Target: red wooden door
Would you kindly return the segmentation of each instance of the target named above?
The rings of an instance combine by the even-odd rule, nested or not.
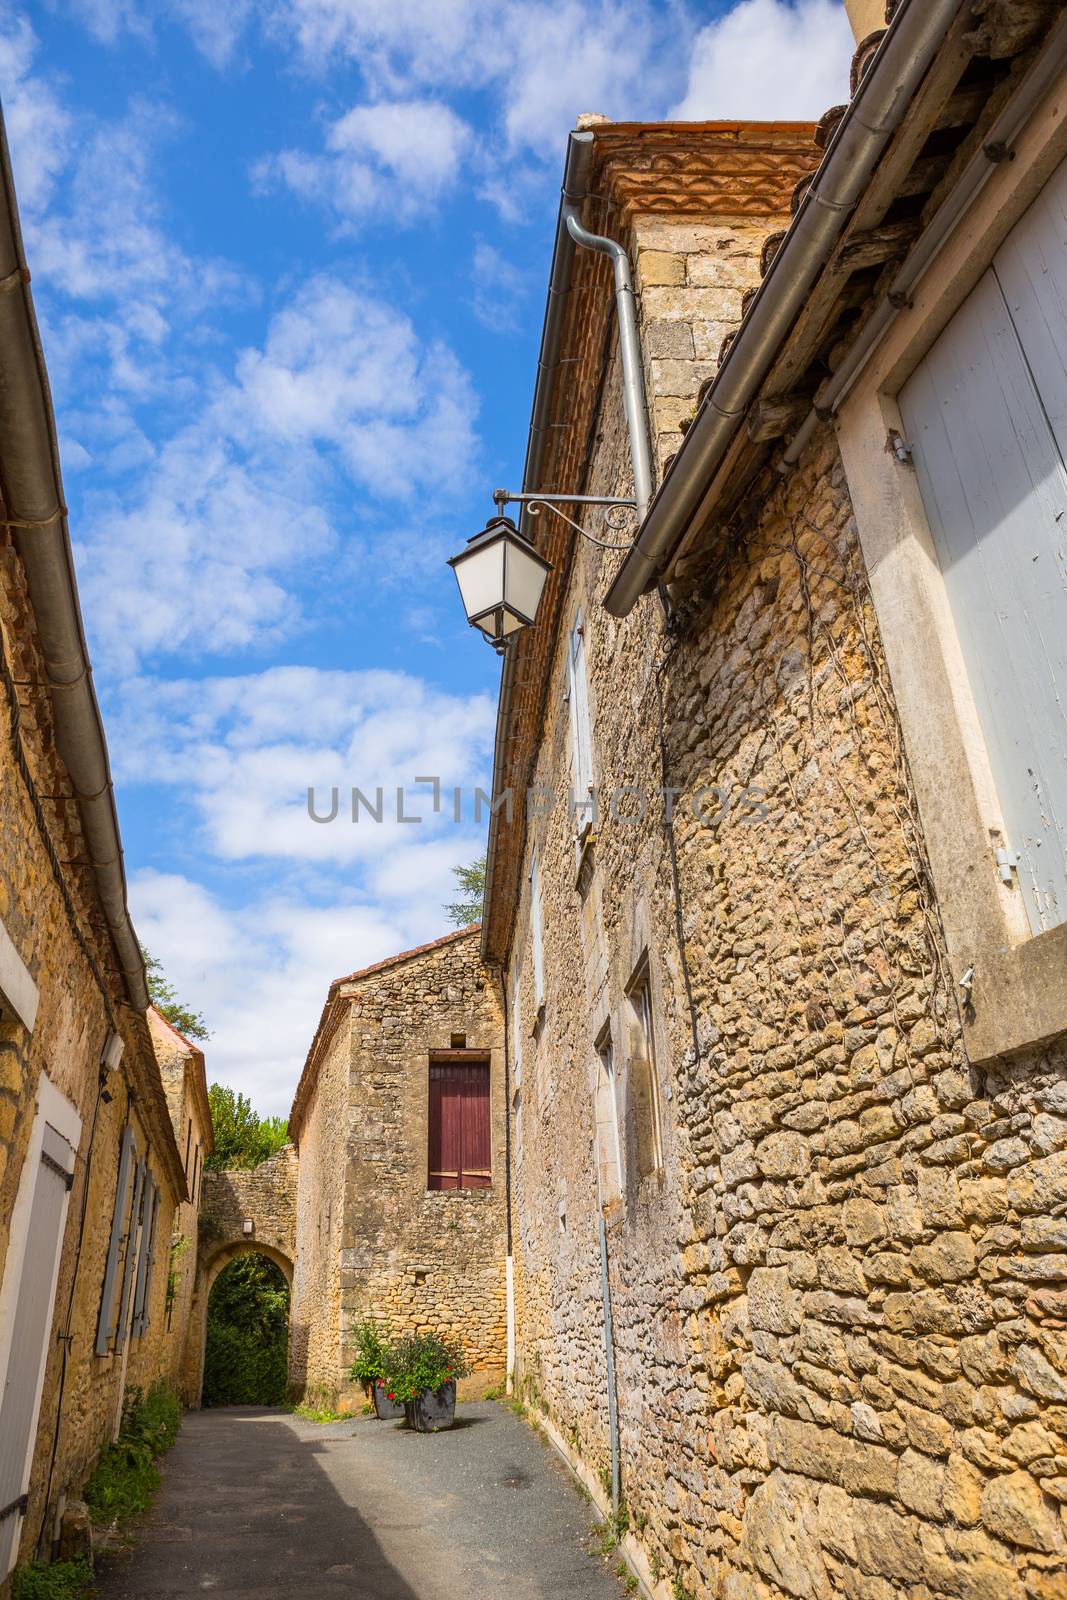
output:
[[[429,1114],[428,1187],[435,1189],[479,1188],[491,1185],[491,1149],[489,1103],[489,1062],[431,1062],[429,1069]]]

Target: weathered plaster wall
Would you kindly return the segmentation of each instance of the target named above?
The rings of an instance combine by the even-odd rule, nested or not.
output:
[[[664,1140],[663,1172],[638,1179],[631,1126],[624,1134],[625,1191],[608,1215],[624,1487],[632,1520],[662,1591],[748,1600],[842,1594],[877,1600],[912,1594],[1046,1600],[1065,1591],[1067,1327],[1067,1095],[1063,1049],[1029,1053],[979,1074],[967,1064],[896,716],[839,459],[824,435],[793,477],[736,529],[682,638],[667,638],[654,596],[620,625],[597,604],[617,559],[580,545],[548,695],[535,783],[556,792],[555,811],[535,824],[545,933],[546,1011],[534,1024],[526,876],[512,950],[519,967],[522,1080],[515,1117],[520,1386],[597,1473],[607,1473],[608,1437],[598,1270],[593,1088],[596,1040],[610,1030],[624,1115],[630,1030],[625,988],[645,952],[650,962]],[[580,875],[566,802],[569,772],[564,643],[578,604],[585,618],[600,822]],[[606,383],[587,490],[608,493],[626,473],[615,372]],[[652,793],[646,820],[628,824],[602,803],[618,783]],[[689,799],[711,785],[734,796],[724,816],[696,819]],[[664,781],[681,790],[670,827],[655,793]]]

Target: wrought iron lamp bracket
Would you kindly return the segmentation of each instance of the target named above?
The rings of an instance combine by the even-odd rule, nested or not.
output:
[[[633,498],[547,493],[512,493],[504,489],[496,489],[493,494],[494,503],[501,509],[510,504],[519,504],[527,509],[531,517],[539,516],[545,508],[550,510],[585,539],[603,549],[625,552],[631,549],[636,535],[637,501]],[[625,544],[618,544],[599,539],[584,528],[561,508],[563,504],[571,506],[584,506],[597,507],[603,509],[605,525],[613,532],[620,533],[630,531],[632,536]]]

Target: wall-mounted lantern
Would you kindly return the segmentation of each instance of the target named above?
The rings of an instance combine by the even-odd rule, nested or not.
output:
[[[613,497],[517,494],[500,489],[493,496],[499,512],[468,543],[465,550],[448,561],[455,574],[469,623],[480,630],[499,653],[503,653],[509,639],[535,620],[547,576],[553,566],[536,551],[529,537],[503,512],[503,507],[514,502],[525,506],[531,516],[537,516],[546,506],[577,532],[602,548],[628,550],[633,540],[624,545],[609,544],[594,537],[559,509],[559,503],[605,507],[609,525],[618,530],[614,516],[621,509],[632,515],[636,502]]]
[[[463,552],[449,561],[457,580],[469,623],[480,629],[497,650],[501,651],[510,635],[534,622],[546,578],[553,567],[535,551],[531,542],[508,516],[498,515],[491,518],[484,529],[472,538]]]

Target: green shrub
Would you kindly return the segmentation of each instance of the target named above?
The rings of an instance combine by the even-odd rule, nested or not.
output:
[[[289,1291],[279,1267],[258,1252],[239,1257],[220,1273],[209,1299],[202,1405],[284,1405],[287,1386],[287,1341]]]
[[[15,1572],[12,1588],[12,1600],[77,1600],[89,1590],[93,1582],[93,1573],[87,1562],[80,1560],[57,1562],[47,1566],[28,1564]]]
[[[355,1329],[357,1356],[350,1369],[350,1378],[369,1387],[383,1377],[383,1364],[387,1346],[391,1337],[388,1325],[376,1323],[372,1320],[364,1320]]]
[[[84,1489],[84,1496],[94,1524],[121,1526],[149,1508],[160,1479],[156,1461],[174,1443],[181,1420],[181,1409],[176,1397],[166,1384],[158,1382],[145,1394],[138,1388],[127,1389],[118,1440],[105,1446]]]
[[[435,1335],[425,1334],[402,1338],[389,1345],[384,1353],[382,1378],[390,1399],[404,1403],[412,1402],[422,1393],[436,1390],[448,1381],[465,1375],[468,1369],[462,1351]]]

